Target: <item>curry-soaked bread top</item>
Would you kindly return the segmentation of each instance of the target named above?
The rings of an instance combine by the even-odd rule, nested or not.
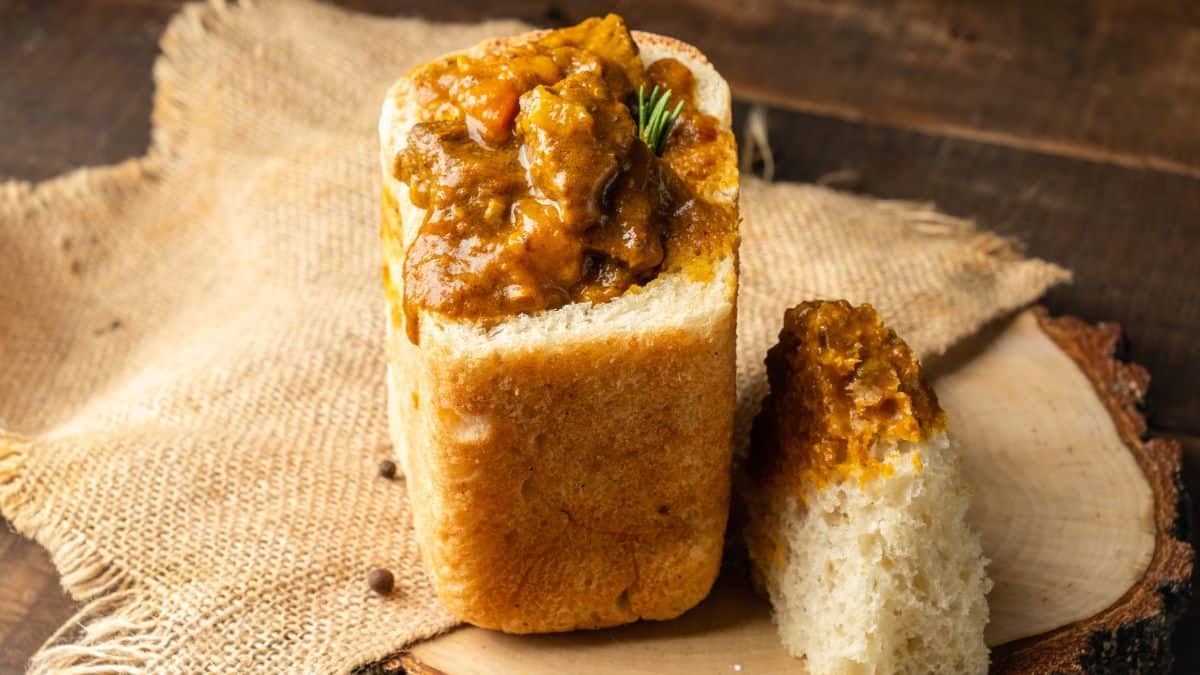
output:
[[[802,499],[807,485],[818,487],[852,478],[864,481],[891,473],[891,467],[872,451],[878,441],[923,441],[933,432],[945,429],[945,416],[932,389],[921,379],[920,366],[908,345],[883,323],[876,311],[867,303],[856,307],[843,300],[806,302],[787,310],[778,343],[767,352],[766,364],[770,390],[754,428],[749,468],[752,477],[762,486],[791,486]]]
[[[687,66],[669,57],[646,65],[622,18],[612,15],[527,39],[494,43],[486,48],[447,56],[413,70],[407,77],[420,114],[394,164],[393,174],[409,187],[409,199],[426,214],[404,257],[403,303],[410,331],[415,330],[419,309],[458,319],[485,320],[557,307],[572,302],[603,302],[650,281],[663,271],[695,270],[702,274],[705,263],[729,254],[736,242],[735,206],[706,193],[706,180],[734,156],[732,133],[696,106],[694,74]],[[656,87],[673,93],[663,106],[667,113],[683,102],[678,119],[658,143],[642,134],[653,111],[646,100]]]

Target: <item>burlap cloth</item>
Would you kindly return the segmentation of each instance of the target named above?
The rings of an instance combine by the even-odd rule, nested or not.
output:
[[[238,7],[190,6],[170,24],[154,74],[157,83],[152,149],[146,157],[106,168],[86,169],[41,184],[7,183],[0,190],[0,507],[18,530],[45,545],[82,612],[32,660],[32,672],[337,672],[380,658],[455,624],[436,600],[418,564],[403,482],[378,478],[376,463],[387,454],[375,123],[384,91],[406,68],[451,49],[525,28],[513,22],[452,26],[364,17],[306,3],[264,3]],[[740,425],[744,429],[763,390],[761,361],[786,305],[819,296],[874,302],[921,354],[932,355],[1000,313],[1029,302],[1067,274],[1050,263],[1020,258],[1005,241],[920,205],[870,201],[811,186],[766,183],[748,178],[742,184],[743,232],[739,341]],[[395,570],[398,590],[385,599],[370,592],[363,578],[376,565]]]

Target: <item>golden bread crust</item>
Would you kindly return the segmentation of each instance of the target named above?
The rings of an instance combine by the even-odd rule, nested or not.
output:
[[[406,474],[415,530],[427,572],[442,602],[458,618],[476,625],[520,634],[612,626],[641,619],[670,619],[704,599],[719,570],[729,503],[735,382],[736,250],[717,263],[708,283],[672,273],[595,309],[571,305],[485,328],[422,313],[419,346],[406,338],[400,276],[404,246],[423,213],[409,202],[406,188],[391,177],[389,157],[395,150],[385,108],[383,139],[385,284],[389,301],[388,352],[389,419],[393,441]],[[640,46],[665,47],[707,64],[696,49],[669,38],[634,32]],[[736,167],[731,156],[723,195],[736,201]],[[476,53],[504,42],[494,39],[468,50]],[[408,88],[401,81],[389,96],[403,98]],[[717,117],[728,125],[728,105]],[[509,40],[534,39],[536,32]]]
[[[705,598],[719,568],[728,505],[733,368],[723,354],[733,350],[733,312],[711,325],[711,333],[684,329],[645,336],[633,343],[623,334],[572,345],[553,353],[510,354],[472,364],[432,345],[410,346],[402,331],[393,331],[391,341],[404,354],[393,363],[393,379],[418,391],[418,397],[392,396],[392,413],[406,437],[410,497],[425,566],[442,600],[455,615],[475,625],[520,633],[605,627],[639,619],[672,619]],[[401,369],[418,377],[399,376]]]

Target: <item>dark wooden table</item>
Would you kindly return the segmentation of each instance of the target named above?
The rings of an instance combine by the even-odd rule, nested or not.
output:
[[[351,0],[342,4],[364,11],[460,20],[511,15],[540,25],[559,25],[615,9],[637,28],[673,35],[697,45],[732,82],[741,120],[750,101],[766,103],[777,178],[822,182],[883,197],[926,200],[1027,242],[1027,251],[1073,269],[1075,284],[1052,291],[1045,300],[1053,312],[1122,323],[1130,339],[1125,357],[1145,365],[1154,377],[1149,410],[1155,433],[1179,437],[1185,447],[1186,481],[1200,496],[1200,255],[1200,4],[1191,0],[1103,0],[984,2],[853,0],[677,0],[673,1],[437,0],[402,2]],[[81,165],[110,164],[146,151],[152,90],[150,70],[160,35],[179,0],[98,0],[87,2],[0,0],[0,179],[42,180]],[[0,527],[0,673],[21,672],[26,659],[74,611],[43,549]],[[1200,612],[1193,611],[1176,632],[1177,672],[1200,672]]]

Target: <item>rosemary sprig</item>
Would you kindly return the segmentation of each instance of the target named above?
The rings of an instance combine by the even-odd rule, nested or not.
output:
[[[638,137],[656,154],[660,154],[664,144],[681,112],[684,102],[680,100],[673,110],[668,110],[667,106],[672,93],[669,89],[661,89],[656,85],[650,93],[649,100],[645,98],[645,85],[638,88],[637,108],[638,124]]]

